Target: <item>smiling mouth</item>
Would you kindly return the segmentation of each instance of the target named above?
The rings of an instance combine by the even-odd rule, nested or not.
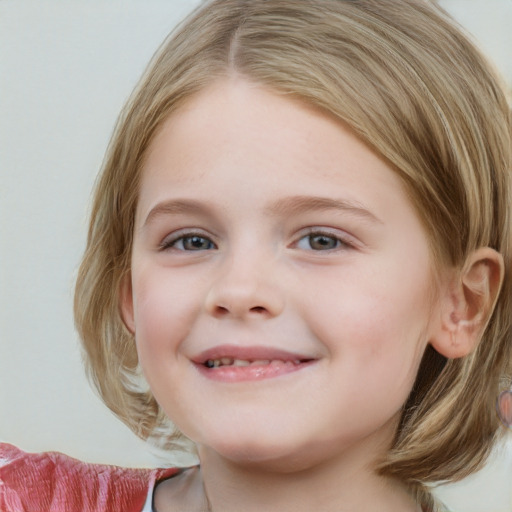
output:
[[[311,361],[311,359],[297,359],[291,360],[271,359],[273,360],[265,359],[257,359],[253,360],[247,359],[239,359],[228,357],[224,357],[216,359],[209,359],[205,361],[204,366],[210,369],[229,366],[228,367],[266,366],[283,366],[281,365],[296,366],[306,362]]]
[[[191,361],[201,374],[209,379],[229,383],[248,381],[257,381],[276,377],[298,371],[315,363],[318,359],[304,355],[276,349],[271,347],[244,347],[229,345],[223,345],[204,351]]]

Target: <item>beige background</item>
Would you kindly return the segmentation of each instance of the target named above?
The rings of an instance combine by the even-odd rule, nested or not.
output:
[[[117,114],[153,52],[175,23],[198,2],[188,0],[87,0],[0,0],[0,439],[13,443],[28,451],[58,450],[85,460],[137,466],[162,464],[162,460],[106,410],[90,389],[83,374],[77,340],[73,327],[71,309],[73,282],[85,239],[86,217],[91,188]],[[442,0],[443,4],[476,36],[483,48],[495,61],[508,81],[512,84],[512,0]],[[512,512],[512,440],[507,447],[499,447],[495,459],[482,474],[440,492],[456,512]]]

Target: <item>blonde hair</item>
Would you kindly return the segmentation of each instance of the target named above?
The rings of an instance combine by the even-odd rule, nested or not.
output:
[[[345,122],[363,141],[385,158],[401,178],[429,236],[434,260],[441,265],[461,266],[473,249],[488,245],[503,254],[506,268],[505,280],[494,311],[477,349],[467,357],[449,361],[428,347],[413,389],[405,406],[394,444],[378,471],[402,480],[422,495],[424,482],[458,479],[477,469],[485,459],[499,431],[494,406],[502,378],[510,373],[512,357],[511,324],[512,298],[511,195],[511,116],[504,89],[483,57],[443,10],[425,0],[213,0],[192,14],[162,45],[119,118],[96,189],[85,255],[79,273],[75,296],[75,319],[83,343],[89,372],[104,402],[141,437],[170,436],[166,419],[149,390],[142,387],[134,340],[123,324],[119,312],[119,291],[123,278],[129,273],[133,225],[140,175],[146,151],[163,121],[190,97],[218,79],[234,73],[312,105]]]

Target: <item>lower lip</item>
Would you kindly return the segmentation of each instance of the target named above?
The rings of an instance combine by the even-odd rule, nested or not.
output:
[[[222,382],[232,383],[248,381],[256,381],[269,379],[296,372],[312,365],[316,361],[312,360],[303,362],[298,364],[292,363],[241,366],[222,366],[215,368],[209,368],[201,364],[196,364],[198,371],[204,376],[212,380]]]

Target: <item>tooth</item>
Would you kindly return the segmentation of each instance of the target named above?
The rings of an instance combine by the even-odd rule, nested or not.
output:
[[[233,359],[228,357],[224,357],[220,359],[220,361],[222,364],[223,365],[231,365],[233,363]]]
[[[253,365],[264,366],[269,364],[271,362],[268,360],[256,360],[251,363],[251,365]]]
[[[302,362],[298,359],[296,359],[295,361],[294,359],[294,364],[297,365],[298,365]]]
[[[236,366],[240,367],[245,366],[249,366],[250,364],[250,362],[246,360],[244,360],[234,359],[232,364],[234,365],[232,366]]]
[[[284,363],[284,361],[280,360],[273,360],[269,363],[274,366],[279,365],[285,364]]]

